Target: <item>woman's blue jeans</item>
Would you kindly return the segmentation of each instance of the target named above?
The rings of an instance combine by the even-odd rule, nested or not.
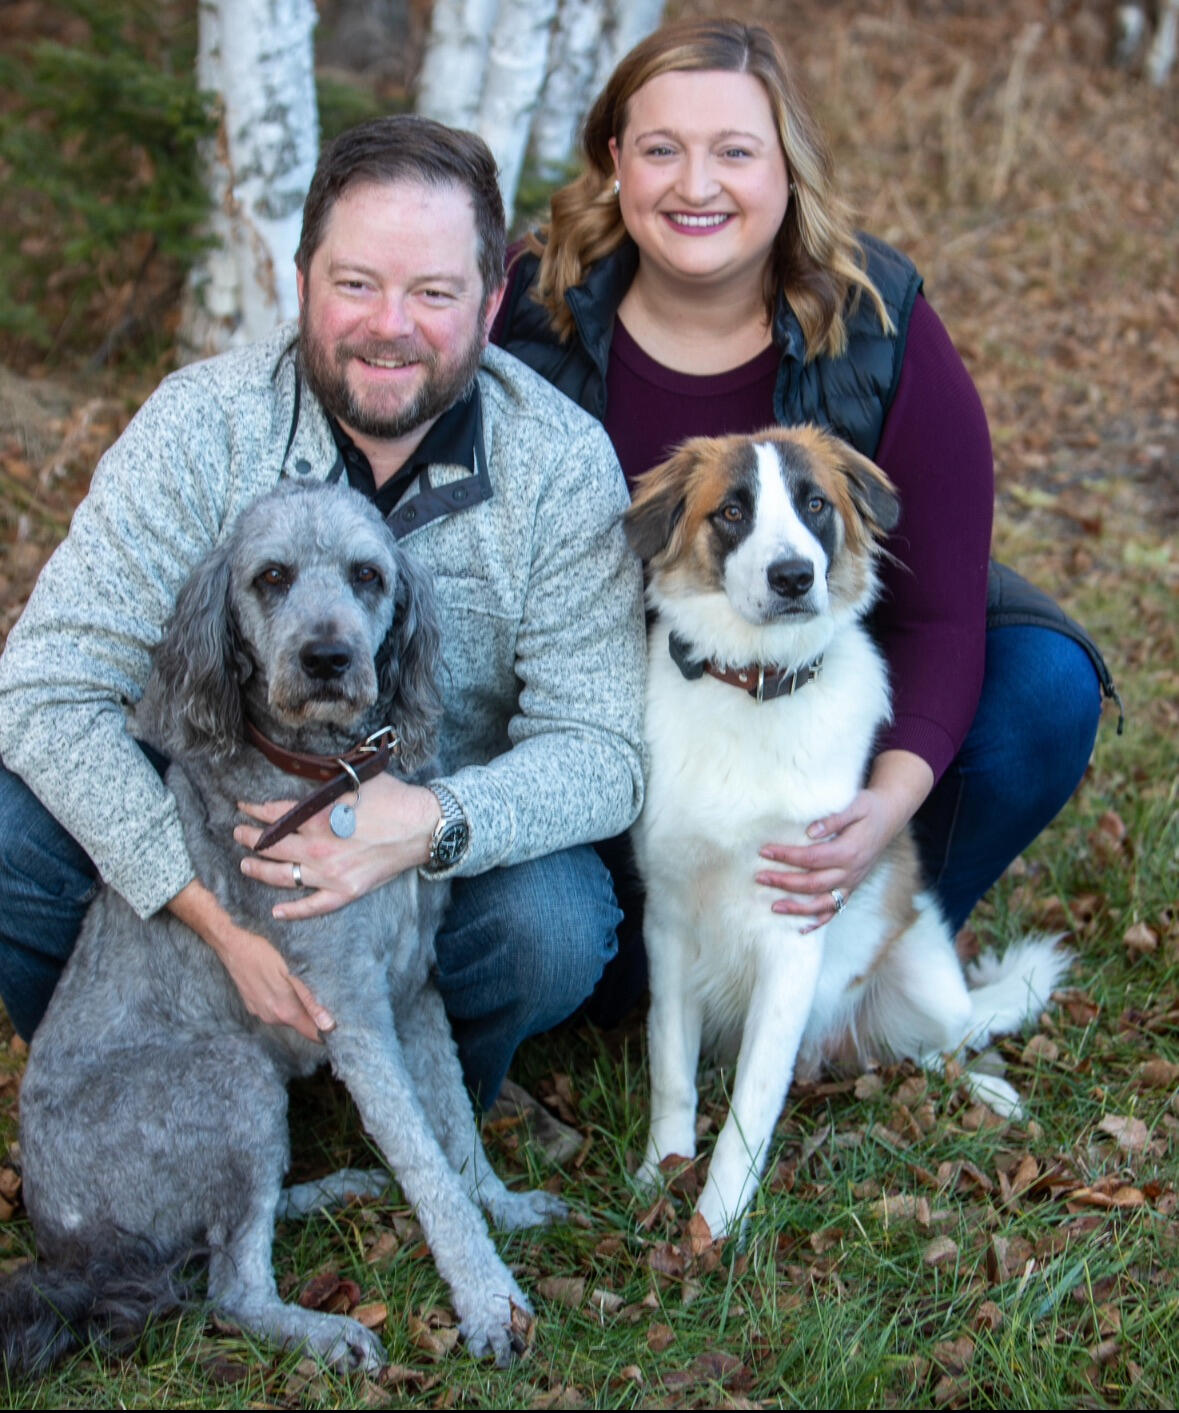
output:
[[[955,931],[1003,870],[1050,822],[1076,788],[1090,756],[1102,706],[1098,679],[1083,649],[1061,634],[1039,627],[1002,627],[988,632],[985,684],[976,717],[962,750],[917,816],[915,826],[927,877]],[[619,911],[608,871],[591,847],[583,846],[453,883],[451,904],[438,939],[438,983],[454,1027],[468,1085],[487,1103],[496,1095],[515,1049],[524,1039],[557,1025],[589,995],[615,951]],[[0,768],[0,993],[18,1033],[31,1037],[76,939],[82,917],[98,886],[92,863],[18,779]],[[636,938],[606,975],[597,1015],[607,1020],[638,1002],[646,979],[640,943]]]

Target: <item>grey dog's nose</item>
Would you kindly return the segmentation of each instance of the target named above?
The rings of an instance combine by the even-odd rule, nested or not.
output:
[[[300,651],[300,660],[303,668],[309,677],[319,680],[328,680],[339,677],[349,668],[352,658],[349,648],[339,640],[329,639],[320,639],[306,643]]]
[[[814,581],[814,571],[812,563],[805,559],[792,557],[775,561],[769,565],[766,572],[769,585],[774,592],[783,597],[797,598],[806,593],[811,587]]]

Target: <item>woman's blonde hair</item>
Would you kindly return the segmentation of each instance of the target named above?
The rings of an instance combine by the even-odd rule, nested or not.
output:
[[[803,328],[808,359],[824,353],[838,355],[846,348],[845,309],[863,293],[873,301],[886,331],[893,326],[879,293],[865,272],[863,251],[852,230],[849,214],[834,190],[831,159],[823,137],[790,74],[780,47],[765,29],[728,19],[682,21],[664,26],[639,43],[620,62],[587,116],[582,141],[586,167],[580,176],[552,196],[550,224],[527,242],[541,260],[533,296],[545,307],[562,339],[570,336],[574,324],[564,294],[583,280],[590,266],[619,247],[627,235],[615,192],[610,140],[623,138],[631,97],[650,80],[666,72],[712,70],[748,73],[759,79],[767,93],[792,184],[792,194],[766,268],[765,297],[768,317],[772,322],[779,294],[785,296]]]

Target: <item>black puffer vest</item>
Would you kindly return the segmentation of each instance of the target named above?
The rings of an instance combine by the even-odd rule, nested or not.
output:
[[[847,316],[847,352],[838,358],[822,355],[806,363],[803,331],[785,299],[780,299],[774,322],[774,341],[783,350],[774,395],[774,418],[781,426],[812,422],[830,429],[870,458],[874,457],[900,375],[911,312],[923,279],[906,256],[873,237],[860,234],[868,274],[880,294],[897,332],[890,334],[882,330],[874,302],[862,296]],[[524,251],[513,268],[506,306],[497,322],[496,341],[602,422],[605,416],[607,370],[616,311],[633,279],[638,263],[638,250],[628,238],[618,250],[592,266],[582,283],[566,292],[566,300],[574,319],[576,337],[562,343],[553,329],[547,311],[529,296],[540,259]],[[1079,642],[1092,662],[1105,697],[1114,700],[1119,708],[1118,733],[1123,729],[1122,703],[1102,654],[1089,635],[1048,596],[1007,567],[992,560],[988,585],[987,623],[990,628],[1021,624],[1050,628]]]
[[[867,235],[859,237],[865,251],[867,273],[881,294],[897,333],[884,333],[873,302],[862,297],[847,318],[848,350],[841,358],[822,356],[806,363],[803,331],[785,299],[781,299],[774,318],[774,340],[783,352],[774,397],[774,418],[784,426],[810,421],[830,428],[866,455],[874,455],[900,373],[910,313],[921,286],[921,277],[907,258],[885,244]],[[547,312],[529,296],[539,262],[537,256],[523,253],[513,274],[508,306],[498,322],[497,341],[601,421],[606,412],[606,375],[616,311],[634,276],[638,260],[637,248],[628,240],[614,253],[593,265],[582,283],[567,292],[566,299],[574,320],[577,336],[562,344],[551,326]]]

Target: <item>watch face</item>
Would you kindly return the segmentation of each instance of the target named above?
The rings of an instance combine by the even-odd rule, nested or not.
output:
[[[435,838],[432,851],[431,866],[439,870],[445,869],[459,860],[465,851],[468,840],[468,829],[466,823],[461,821],[447,825]]]

